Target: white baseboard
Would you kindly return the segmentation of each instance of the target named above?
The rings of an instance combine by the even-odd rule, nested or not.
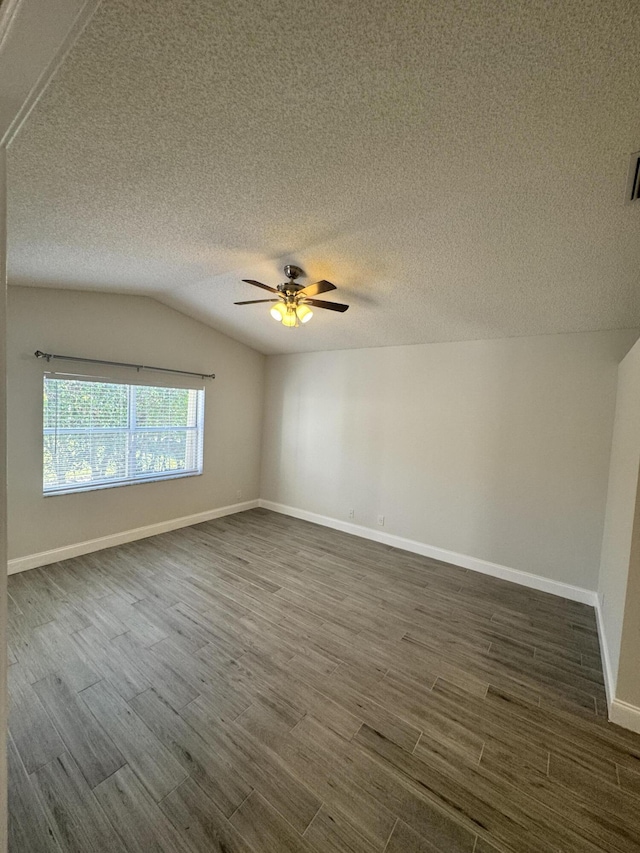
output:
[[[632,731],[640,733],[640,708],[615,698],[612,670],[599,600],[596,592],[466,555],[341,520],[262,499],[256,499],[162,522],[10,560],[8,564],[8,573],[13,574],[185,527],[259,507],[304,520],[444,562],[465,568],[595,607],[610,721]]]
[[[424,556],[485,574],[596,607],[599,629],[601,628],[597,592],[459,553],[360,525],[262,499],[256,499],[117,533],[9,560],[8,565],[8,574],[13,574],[159,534],[258,507],[264,508]],[[606,645],[601,631],[601,648],[606,649]]]
[[[505,566],[401,537],[378,530],[277,503],[268,500],[260,499],[259,504],[263,508],[328,527],[427,557],[519,584],[527,587],[593,606],[597,606],[597,592]]]
[[[633,732],[640,733],[640,708],[616,697],[614,692],[616,688],[604,624],[601,601],[598,599],[596,609],[598,632],[605,687],[607,697],[608,715],[609,721]]]
[[[640,708],[618,699],[614,698],[609,707],[609,721],[634,732],[640,733]]]
[[[596,614],[609,718],[610,722],[640,734],[640,708],[615,698],[615,686],[598,593],[594,591],[570,585],[494,563],[401,537],[374,529],[266,500],[260,499],[260,507],[385,544],[397,548],[475,571],[592,606],[596,609]]]
[[[47,565],[100,550],[161,534],[166,532],[255,508],[259,506],[258,499],[235,504],[187,516],[177,518],[66,546],[13,559],[8,561],[8,575]]]

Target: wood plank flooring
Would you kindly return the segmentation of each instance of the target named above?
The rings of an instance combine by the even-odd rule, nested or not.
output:
[[[608,723],[594,614],[591,608],[263,510],[244,513],[9,577],[10,711],[10,853],[132,851],[168,853],[516,853],[640,853],[640,737]]]

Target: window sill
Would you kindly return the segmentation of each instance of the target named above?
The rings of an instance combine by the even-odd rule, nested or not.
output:
[[[76,486],[47,491],[43,491],[42,496],[46,498],[54,497],[64,495],[77,494],[121,487],[155,484],[178,479],[201,476],[203,471],[192,471],[163,476],[140,479],[113,482],[109,483],[91,484],[84,486]]]

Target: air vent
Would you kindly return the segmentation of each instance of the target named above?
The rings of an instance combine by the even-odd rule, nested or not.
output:
[[[626,203],[634,203],[640,201],[640,151],[631,155],[627,186]]]

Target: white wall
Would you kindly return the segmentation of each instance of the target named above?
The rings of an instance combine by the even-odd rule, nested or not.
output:
[[[612,445],[607,504],[603,540],[599,586],[602,619],[609,659],[609,670],[614,683],[617,679],[625,604],[640,461],[640,340],[619,365],[614,432]]]
[[[619,365],[615,420],[612,446],[608,493],[601,562],[599,589],[602,622],[603,644],[606,648],[607,664],[611,691],[616,697],[640,706],[640,680],[638,676],[640,656],[640,596],[636,588],[640,577],[640,564],[637,539],[640,535],[640,505],[637,500],[640,465],[640,340]],[[636,531],[635,552],[635,565],[632,558],[634,542],[634,526]],[[626,667],[622,662],[626,656]]]
[[[6,435],[6,359],[5,342],[6,316],[6,149],[0,146],[0,851],[6,850],[7,842],[7,777],[6,754],[7,714],[6,670],[7,660],[6,631],[7,611],[7,585],[6,572],[7,550],[7,491],[6,462],[7,458]]]
[[[616,700],[626,704],[635,710],[632,728],[640,734],[640,479],[636,491],[634,519],[629,560],[629,565],[620,652],[618,675],[616,686]],[[636,425],[640,430],[640,420]]]
[[[9,558],[16,558],[253,499],[259,498],[260,446],[263,398],[264,356],[202,324],[148,298],[46,289],[9,287],[8,316]],[[58,496],[42,497],[42,384],[44,370],[70,371],[86,374],[107,375],[121,381],[136,380],[136,372],[61,362],[47,363],[32,356],[35,350],[217,373],[215,380],[206,382],[204,472],[201,476]],[[163,374],[144,373],[144,382],[157,377],[162,385],[168,380]]]
[[[385,532],[594,591],[597,587],[615,399],[617,364],[637,338],[637,332],[621,331],[372,349],[268,357],[261,496],[269,501],[347,521],[349,508],[355,508],[355,523],[375,529],[378,514],[385,515]]]

